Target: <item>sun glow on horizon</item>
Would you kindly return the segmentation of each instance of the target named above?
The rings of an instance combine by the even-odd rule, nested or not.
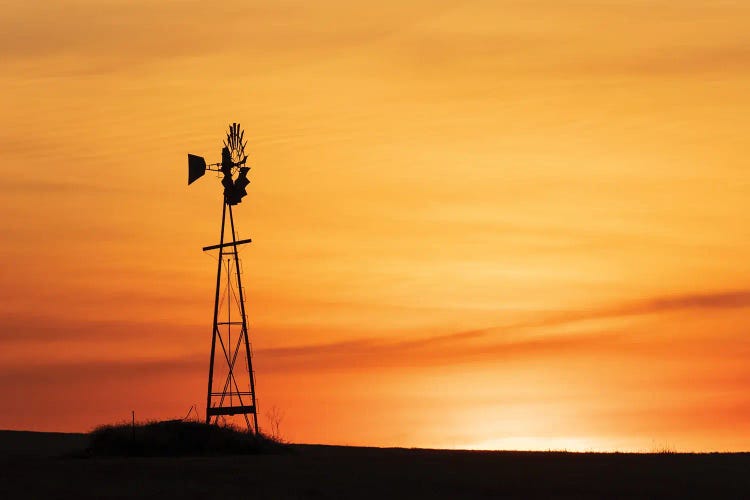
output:
[[[599,440],[582,437],[555,437],[551,438],[532,436],[513,436],[515,437],[492,439],[450,447],[450,449],[460,449],[482,451],[554,451],[583,453],[588,452],[605,452],[628,451],[632,450],[617,450],[608,445],[603,446]]]

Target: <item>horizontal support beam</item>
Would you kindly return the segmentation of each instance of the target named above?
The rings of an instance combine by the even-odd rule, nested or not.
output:
[[[213,407],[207,409],[207,415],[210,416],[228,415],[245,414],[255,414],[255,407],[252,405],[247,405],[245,406]]]
[[[243,244],[249,243],[253,240],[249,239],[234,241],[236,242],[231,242],[227,243],[214,245],[203,247],[202,251],[206,251],[220,248],[227,247],[235,246]]]

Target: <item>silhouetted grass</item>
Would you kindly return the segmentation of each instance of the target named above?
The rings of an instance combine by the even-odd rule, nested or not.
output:
[[[86,454],[96,456],[172,456],[195,455],[233,455],[271,453],[285,450],[286,446],[278,441],[261,434],[257,435],[229,426],[221,426],[192,421],[173,420],[156,422],[138,423],[133,426],[129,423],[100,426],[90,433],[90,443]]]

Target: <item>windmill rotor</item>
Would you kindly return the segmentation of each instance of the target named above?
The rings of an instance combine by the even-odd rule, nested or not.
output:
[[[244,138],[244,131],[238,123],[233,123],[229,128],[226,139],[224,141],[224,147],[228,148],[232,161],[234,164],[235,168],[246,164],[247,156],[245,153],[245,148],[247,144],[247,140],[243,142]]]

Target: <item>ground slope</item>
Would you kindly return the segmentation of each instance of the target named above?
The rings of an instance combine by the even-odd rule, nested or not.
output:
[[[232,457],[140,458],[82,458],[50,456],[49,450],[59,450],[63,439],[58,435],[49,435],[49,445],[43,446],[43,434],[28,435],[29,449],[41,450],[41,454],[18,453],[18,447],[24,436],[12,433],[0,433],[0,498],[317,498],[687,498],[750,498],[750,454],[591,454],[387,449],[297,445],[287,453]],[[69,443],[77,446],[86,441],[84,435],[71,435]],[[6,446],[7,441],[15,443],[15,453]]]

